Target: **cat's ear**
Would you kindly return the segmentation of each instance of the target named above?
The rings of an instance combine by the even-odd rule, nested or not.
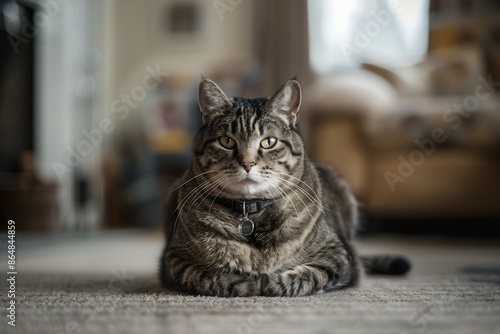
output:
[[[228,108],[232,106],[232,103],[219,86],[209,79],[203,78],[199,85],[199,96],[198,100],[202,118],[203,124],[205,124],[211,120],[215,115],[222,113]]]
[[[295,79],[291,79],[286,82],[268,101],[266,107],[270,112],[281,117],[291,126],[295,126],[298,121],[298,114],[302,99],[301,94],[301,88],[299,83]]]

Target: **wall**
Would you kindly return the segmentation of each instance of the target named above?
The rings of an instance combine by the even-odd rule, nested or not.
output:
[[[198,42],[186,43],[179,41],[172,41],[158,32],[158,26],[161,16],[163,7],[173,1],[163,0],[120,0],[114,2],[114,65],[113,86],[116,97],[127,90],[144,75],[144,70],[148,65],[153,66],[160,64],[163,69],[171,73],[188,75],[198,77],[207,71],[213,63],[217,63],[226,59],[238,57],[248,57],[251,51],[252,2],[247,0],[223,13],[221,20],[214,5],[215,1],[207,0],[199,1],[205,15],[205,29],[202,36]],[[228,4],[228,0],[220,0]]]

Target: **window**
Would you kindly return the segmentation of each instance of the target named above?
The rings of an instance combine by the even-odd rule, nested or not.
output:
[[[426,53],[428,40],[428,0],[309,0],[308,4],[310,33],[310,56],[313,69],[322,74],[326,74],[340,67],[354,67],[363,62],[367,62],[379,65],[406,66],[414,64],[422,60]]]

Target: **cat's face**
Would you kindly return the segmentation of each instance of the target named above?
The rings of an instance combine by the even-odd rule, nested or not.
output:
[[[297,117],[301,99],[300,87],[297,81],[290,80],[271,98],[248,99],[236,98],[230,100],[214,82],[205,79],[200,83],[199,102],[204,124],[195,139],[194,148],[194,168],[196,174],[206,173],[197,181],[214,197],[219,196],[242,199],[273,198],[283,196],[284,191],[295,185],[303,170],[304,152],[302,140],[296,128]]]

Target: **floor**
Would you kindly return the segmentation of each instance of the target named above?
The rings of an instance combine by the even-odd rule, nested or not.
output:
[[[500,334],[500,242],[496,240],[469,240],[438,237],[409,237],[390,235],[361,238],[359,242],[360,253],[397,253],[407,255],[415,266],[407,277],[366,277],[359,288],[300,298],[215,298],[181,295],[163,290],[156,279],[157,263],[163,241],[160,233],[131,230],[74,236],[54,236],[42,238],[24,235],[17,237],[16,327],[7,326],[6,308],[2,306],[1,333],[189,333],[394,333],[399,334],[420,333],[485,333]],[[2,292],[2,303],[7,306],[7,296]],[[0,266],[5,273],[6,256]],[[7,287],[4,280],[2,291]]]

